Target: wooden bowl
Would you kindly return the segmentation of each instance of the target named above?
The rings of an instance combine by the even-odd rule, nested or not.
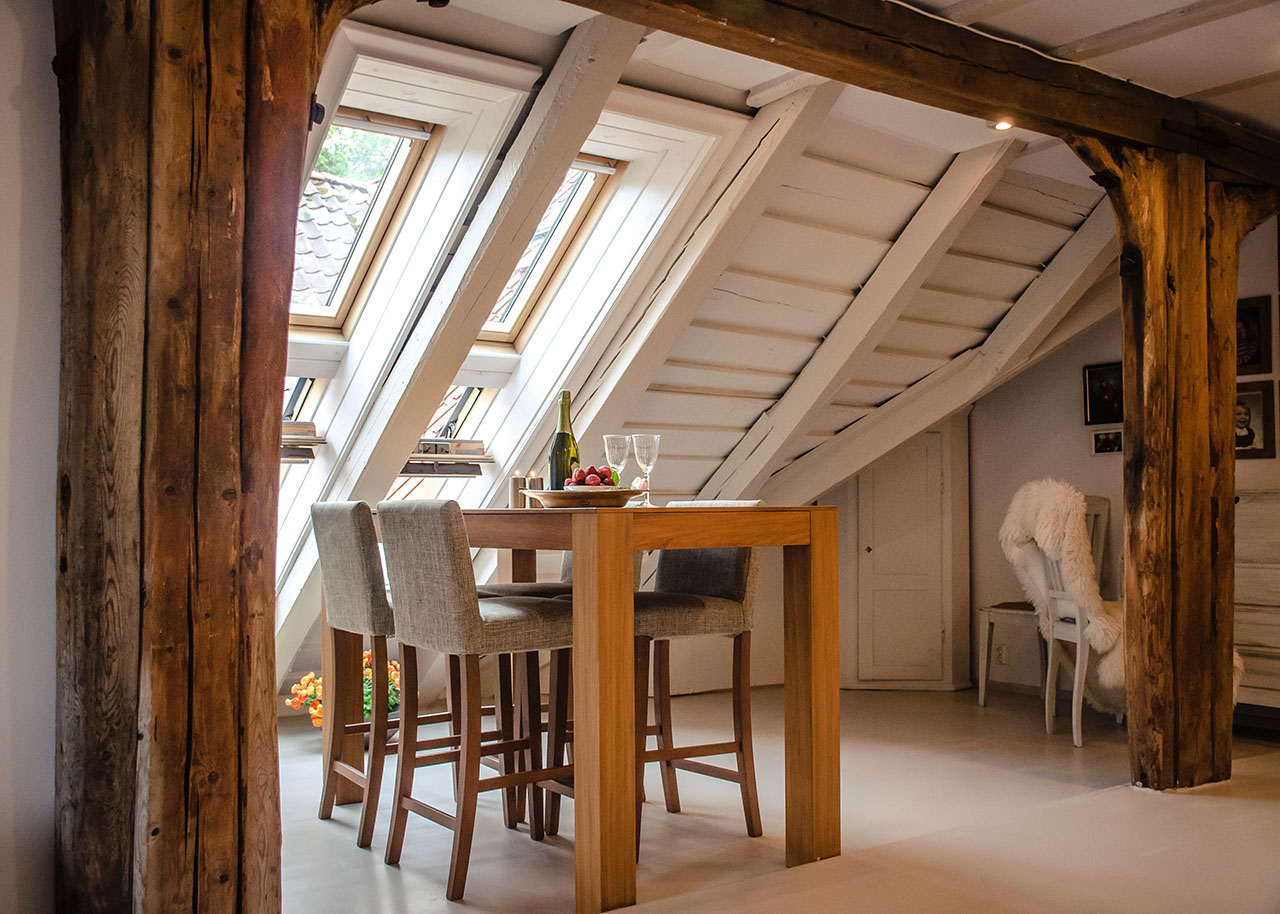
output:
[[[599,486],[577,486],[560,490],[538,489],[523,489],[523,495],[537,501],[545,508],[604,507],[623,507],[633,497],[642,494],[642,490],[627,488]]]

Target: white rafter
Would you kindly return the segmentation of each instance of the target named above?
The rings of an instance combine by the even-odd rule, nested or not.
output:
[[[551,199],[597,121],[626,64],[644,34],[643,27],[597,15],[574,28],[425,309],[386,378],[342,462],[322,492],[309,492],[310,500],[350,499],[375,501],[382,497],[421,435],[426,415],[423,404],[439,402],[460,368]],[[319,606],[310,597],[317,574],[315,549],[298,549],[279,589],[277,654],[290,659],[309,630]],[[310,523],[300,525],[302,539],[310,538]]]
[[[961,0],[942,9],[942,14],[953,21],[965,25],[970,25],[1002,14],[1030,2],[1030,0]]]
[[[975,400],[1025,366],[1053,350],[1045,342],[1074,305],[1101,280],[1116,261],[1115,220],[1110,204],[1103,200],[1053,260],[1021,296],[982,346],[958,356],[879,408],[774,474],[764,487],[760,497],[773,504],[804,504],[851,476],[893,448]],[[1103,282],[1095,292],[1100,296],[1114,296],[1115,286]]]
[[[724,169],[727,179],[708,193],[711,203],[668,269],[652,283],[622,341],[612,348],[581,389],[584,404],[574,419],[580,440],[592,440],[603,431],[620,428],[725,268],[764,210],[775,191],[826,118],[843,87],[829,81],[821,86],[805,89],[761,109],[744,132]]]
[[[855,377],[968,222],[1024,147],[1021,141],[1008,139],[959,154],[891,247],[864,286],[785,393],[767,412],[763,413],[704,486],[699,499],[735,499],[754,491],[767,477],[770,462],[791,436],[806,430],[815,413],[832,400],[838,391]]]
[[[1272,3],[1276,0],[1198,0],[1187,5],[1085,37],[1051,49],[1050,54],[1067,60],[1084,61],[1134,47]]]

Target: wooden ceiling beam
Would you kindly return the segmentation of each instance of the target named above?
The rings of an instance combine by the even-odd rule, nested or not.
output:
[[[572,0],[576,5],[846,83],[987,120],[1011,118],[1021,127],[1055,135],[1082,134],[1199,155],[1208,161],[1267,184],[1280,186],[1280,140],[1243,128],[1194,105],[1073,63],[1059,60],[1013,42],[995,38],[901,4],[870,0],[765,0],[749,4],[712,0]]]

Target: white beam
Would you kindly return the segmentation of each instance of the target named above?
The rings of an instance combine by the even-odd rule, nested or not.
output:
[[[1198,0],[1187,5],[1076,40],[1052,49],[1049,53],[1056,57],[1074,61],[1084,61],[1134,47],[1187,30],[1245,12],[1275,2],[1275,0]]]
[[[791,436],[806,430],[815,413],[832,400],[838,391],[854,378],[969,221],[1023,147],[1022,141],[1008,139],[958,154],[851,304],[781,398],[758,420],[703,487],[699,499],[737,499],[753,492],[767,477],[770,461]]]
[[[1031,0],[960,0],[942,9],[942,15],[958,24],[969,25],[994,17],[1026,4]]]
[[[597,121],[626,64],[643,35],[644,27],[597,15],[575,27],[496,174],[456,252],[386,378],[335,474],[309,500],[352,499],[375,501],[382,497],[418,440],[432,411],[456,376],[546,208]],[[300,524],[295,556],[278,588],[277,654],[287,666],[319,610],[318,600],[308,599],[317,572],[309,521]]]
[[[617,431],[663,363],[783,180],[825,120],[843,86],[828,82],[803,90],[761,109],[743,134],[722,172],[728,177],[709,190],[708,204],[668,269],[654,281],[633,313],[637,316],[601,360],[578,395],[582,405],[574,419],[579,440],[592,440],[605,431]]]
[[[598,15],[575,27],[448,268],[385,383],[334,493],[339,497],[368,500],[380,499],[420,436],[432,404],[438,403],[461,367],[546,208],[596,122],[625,65],[643,35],[643,27]]]
[[[823,77],[797,70],[793,70],[751,87],[747,93],[746,102],[749,107],[760,108],[800,90],[821,84],[828,81]]]
[[[982,346],[958,356],[881,407],[774,474],[764,488],[761,497],[772,504],[805,504],[905,441],[972,402],[1001,382],[1003,373],[1026,364],[1074,304],[1110,269],[1116,258],[1115,221],[1110,205],[1103,201],[1037,279],[1027,289]]]

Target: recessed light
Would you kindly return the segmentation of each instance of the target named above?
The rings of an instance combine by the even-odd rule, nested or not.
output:
[[[1002,119],[991,125],[996,130],[1003,131],[1011,129],[1014,126],[1012,121],[1008,119]]]

